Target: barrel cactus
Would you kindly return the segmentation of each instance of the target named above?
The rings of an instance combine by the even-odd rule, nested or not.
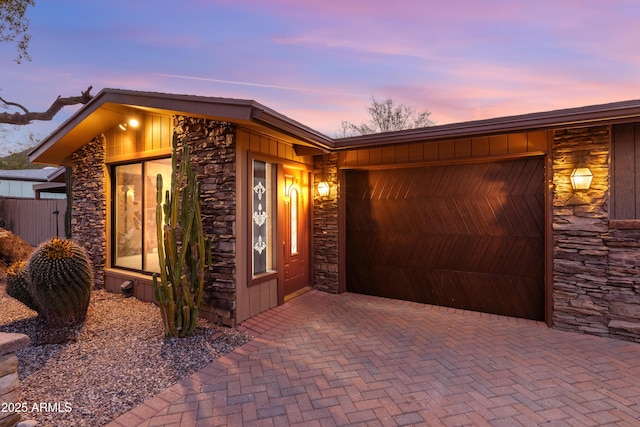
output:
[[[39,311],[49,327],[59,327],[80,325],[85,320],[90,298],[93,276],[90,263],[85,251],[78,245],[71,240],[54,238],[38,246],[30,258],[27,266],[28,276],[28,289]]]
[[[24,304],[31,309],[38,312],[39,310],[34,300],[29,291],[28,274],[26,267],[26,261],[16,261],[9,266],[7,270],[6,283],[6,293]]]

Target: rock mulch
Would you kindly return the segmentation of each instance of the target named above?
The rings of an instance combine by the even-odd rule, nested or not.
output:
[[[93,291],[86,322],[79,330],[47,330],[34,312],[5,294],[5,285],[0,283],[0,332],[26,333],[31,339],[31,345],[18,352],[21,397],[19,402],[25,410],[21,419],[37,421],[40,426],[101,426],[185,377],[249,341],[251,337],[235,329],[220,327],[201,319],[193,336],[181,339],[164,339],[159,309],[155,305],[101,290]]]

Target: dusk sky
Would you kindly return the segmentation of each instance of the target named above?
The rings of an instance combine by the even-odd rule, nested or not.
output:
[[[447,1],[413,0],[327,0],[311,2],[298,0],[144,1],[37,0],[35,8],[29,8],[32,62],[16,63],[16,46],[0,43],[0,96],[35,111],[45,110],[58,95],[73,96],[92,85],[94,95],[104,87],[136,90],[252,99],[330,136],[335,136],[342,119],[359,124],[366,119],[371,97],[387,98],[432,112],[431,119],[441,124],[640,98],[640,2],[633,0],[457,0]],[[28,128],[41,140],[78,109],[67,107],[52,122],[31,124]],[[13,132],[9,138],[20,139],[21,132]]]

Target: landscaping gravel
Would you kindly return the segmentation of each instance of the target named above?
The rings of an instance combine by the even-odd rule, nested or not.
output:
[[[26,410],[22,415],[22,420],[36,420],[40,426],[101,426],[216,359],[249,341],[251,337],[235,329],[221,327],[201,319],[193,336],[186,338],[164,339],[158,306],[100,290],[93,291],[86,322],[79,330],[46,330],[34,312],[5,294],[5,284],[0,284],[0,332],[24,333],[31,338],[31,346],[18,352],[21,389],[21,403]]]

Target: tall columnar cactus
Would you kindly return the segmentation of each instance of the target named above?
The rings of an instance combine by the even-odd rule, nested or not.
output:
[[[75,326],[84,322],[89,304],[93,276],[89,260],[84,250],[71,240],[54,238],[41,244],[30,257],[27,268],[27,286],[39,313],[50,327]]]
[[[153,274],[154,295],[159,304],[164,327],[165,337],[184,337],[192,334],[196,327],[198,314],[202,305],[205,270],[210,263],[211,256],[209,240],[204,238],[200,201],[200,185],[191,166],[188,147],[183,141],[182,148],[182,156],[179,166],[177,161],[178,147],[177,134],[173,135],[172,168],[172,181],[170,189],[165,192],[163,204],[163,182],[161,174],[157,174],[156,207],[156,219],[160,275]]]
[[[28,273],[26,267],[26,261],[16,261],[9,266],[7,270],[6,283],[6,293],[24,304],[31,309],[35,311],[40,311],[29,291]]]

